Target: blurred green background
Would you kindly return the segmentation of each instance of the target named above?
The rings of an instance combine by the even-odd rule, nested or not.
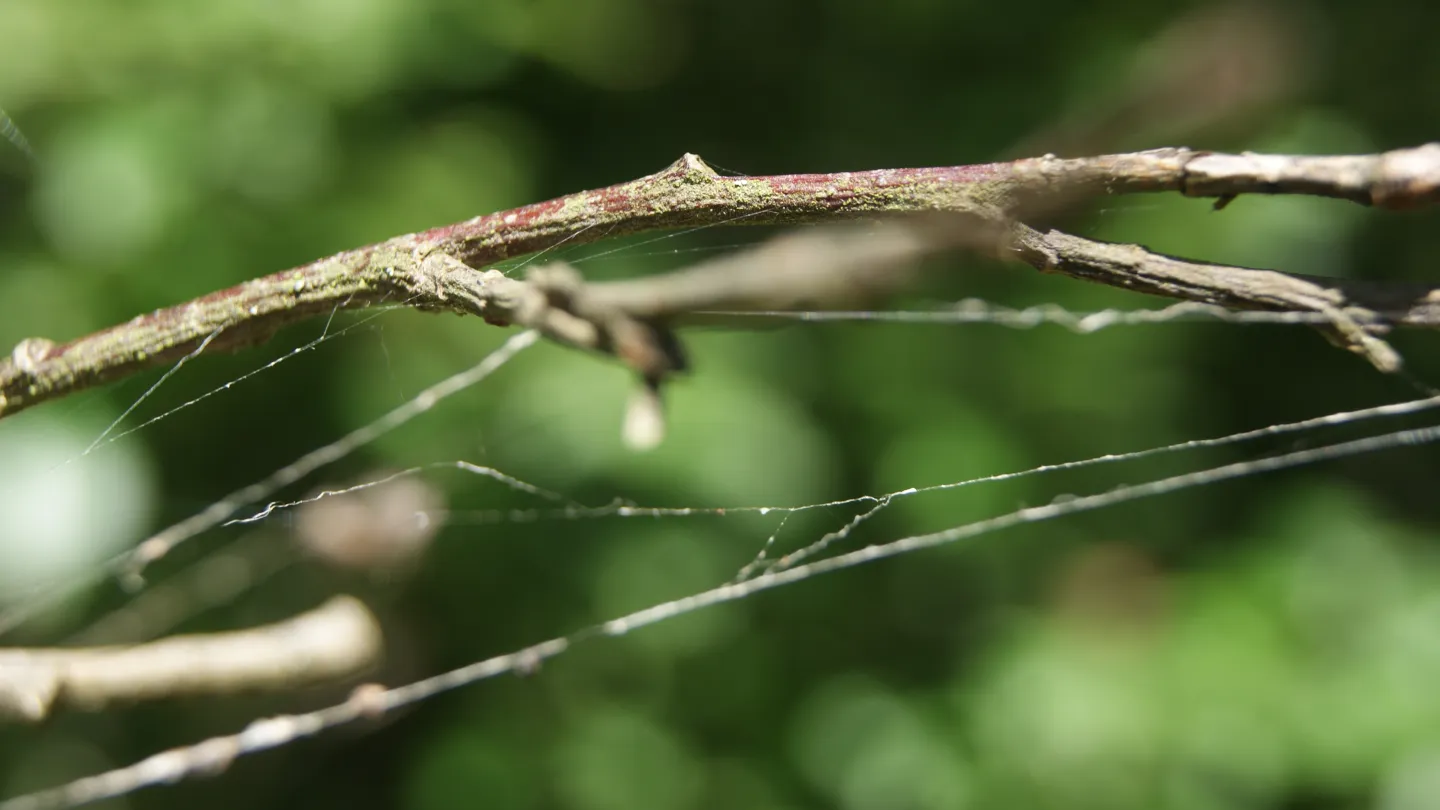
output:
[[[1440,805],[1440,583],[1436,450],[1400,450],[1184,492],[861,567],[578,648],[526,677],[483,682],[384,721],[244,760],[220,778],[135,794],[116,807],[656,808],[1181,808],[1428,808]],[[34,335],[61,340],[344,248],[655,171],[688,150],[733,173],[766,174],[982,162],[1059,133],[1174,56],[1162,33],[1205,3],[576,0],[5,0],[0,5],[0,101],[35,146],[34,164],[7,149],[0,181],[0,346]],[[609,363],[545,345],[383,440],[281,494],[285,499],[418,464],[469,460],[596,505],[620,497],[651,506],[790,506],[931,485],[1224,433],[1419,395],[1301,328],[1187,322],[1075,335],[1061,329],[845,323],[689,336],[696,371],[670,392],[670,438],[656,453],[627,454],[618,435],[630,378]],[[299,551],[295,515],[205,534],[153,572],[171,600],[131,625],[110,614],[129,599],[106,584],[6,641],[134,640],[158,633],[236,628],[282,618],[340,591],[361,594],[384,621],[390,653],[376,680],[395,685],[725,582],[781,524],[776,515],[511,521],[505,511],[549,505],[484,477],[442,467],[421,474],[445,526],[420,557],[384,570],[350,568]],[[505,335],[475,320],[391,310],[295,326],[264,347],[189,363],[122,423],[118,434],[294,351],[293,358],[81,458],[79,454],[159,378],[159,373],[37,408],[0,424],[0,596],[13,599],[37,581],[96,561],[364,423],[486,355]],[[1096,148],[1194,147],[1307,152],[1371,151],[1420,144],[1440,133],[1440,5],[1332,0],[1277,9],[1302,52],[1285,93],[1201,131],[1176,132],[1176,109],[1161,109]],[[1067,223],[1079,233],[1212,260],[1380,280],[1433,278],[1440,222],[1434,213],[1385,214],[1326,200],[1242,198],[1221,213],[1179,196],[1104,202]],[[173,702],[0,730],[0,795],[37,789],[242,726],[252,718],[341,700],[345,687],[291,695]],[[1379,430],[1370,425],[900,499],[841,545],[845,550],[1052,500]],[[1079,310],[1159,302],[1015,267],[957,259],[906,307],[974,296],[1015,307],[1054,302]],[[660,241],[557,252],[597,278],[658,272],[764,237],[761,231],[714,229]],[[862,504],[793,514],[775,537],[775,553],[803,546],[864,510]],[[1440,356],[1427,333],[1394,336],[1416,379],[1440,384]]]

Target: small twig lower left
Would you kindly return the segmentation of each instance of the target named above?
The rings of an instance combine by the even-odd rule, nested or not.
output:
[[[161,697],[227,694],[240,691],[288,690],[354,676],[376,664],[383,646],[379,623],[365,605],[352,597],[340,596],[307,613],[276,624],[232,632],[170,637],[146,644],[115,647],[22,649],[0,649],[0,721],[40,722],[50,716],[57,706],[94,711],[117,704]]]

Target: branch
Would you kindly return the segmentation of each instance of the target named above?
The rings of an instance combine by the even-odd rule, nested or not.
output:
[[[1101,243],[1052,230],[1045,234],[1019,225],[1014,250],[1018,257],[1039,269],[1160,296],[1238,309],[1319,314],[1325,319],[1321,329],[1334,343],[1362,355],[1381,371],[1391,372],[1399,370],[1402,361],[1394,349],[1377,337],[1393,325],[1440,329],[1440,288],[1424,284],[1376,283],[1196,262],[1163,255],[1136,245]]]
[[[243,631],[174,637],[135,646],[70,649],[0,649],[0,720],[40,722],[58,705],[85,710],[100,710],[112,704],[164,697],[224,694],[243,691],[291,689],[355,675],[373,665],[381,651],[381,631],[375,618],[362,603],[352,597],[336,597],[317,609],[279,623]]]
[[[478,267],[566,243],[579,244],[642,231],[727,224],[794,224],[923,212],[947,212],[1002,226],[1047,206],[1095,196],[1170,191],[1228,201],[1243,193],[1323,195],[1390,208],[1414,208],[1440,200],[1440,143],[1374,155],[1326,157],[1232,155],[1177,149],[1073,159],[1046,157],[971,166],[757,177],[721,177],[695,155],[686,155],[662,172],[625,183],[480,217],[336,255],[149,314],[62,345],[42,338],[23,339],[0,365],[0,418],[42,402],[204,351],[234,349],[264,341],[285,325],[322,313],[389,302],[425,309],[475,313],[474,296],[455,295],[456,290],[481,284]],[[1051,269],[1069,272],[1063,263]]]

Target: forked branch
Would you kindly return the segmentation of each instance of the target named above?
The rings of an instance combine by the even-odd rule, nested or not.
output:
[[[666,322],[689,312],[754,305],[774,309],[776,298],[796,304],[823,305],[837,280],[820,271],[801,274],[815,291],[779,274],[743,274],[735,261],[661,277],[604,285],[584,285],[573,275],[553,272],[522,282],[483,267],[564,243],[577,244],[643,231],[728,224],[796,224],[920,214],[953,214],[962,225],[923,228],[923,238],[893,234],[892,246],[909,244],[876,268],[938,249],[971,248],[1022,259],[1049,271],[1167,296],[1235,307],[1334,314],[1331,333],[1385,370],[1399,362],[1374,335],[1391,325],[1440,327],[1436,289],[1374,287],[1281,273],[1184,262],[1122,246],[1105,246],[1054,232],[1042,235],[1019,224],[1040,212],[1098,196],[1169,191],[1216,199],[1221,205],[1241,194],[1300,194],[1325,196],[1389,208],[1415,208],[1440,201],[1440,143],[1374,155],[1319,157],[1215,153],[1176,149],[1072,159],[1045,157],[967,166],[759,177],[722,177],[692,154],[654,175],[388,240],[238,285],[63,344],[40,338],[22,340],[0,364],[0,416],[201,351],[232,349],[264,341],[284,325],[322,313],[387,303],[486,316],[492,323],[529,325],[567,343],[619,354],[648,378],[662,376],[682,364]]]

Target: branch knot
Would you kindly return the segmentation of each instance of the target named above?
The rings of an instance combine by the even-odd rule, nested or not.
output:
[[[688,184],[703,184],[719,177],[719,174],[696,154],[692,153],[686,153],[659,174],[663,177],[669,177]]]
[[[11,352],[11,361],[20,372],[32,378],[39,376],[42,365],[49,357],[52,351],[57,346],[54,342],[44,338],[27,338],[20,341]]]

